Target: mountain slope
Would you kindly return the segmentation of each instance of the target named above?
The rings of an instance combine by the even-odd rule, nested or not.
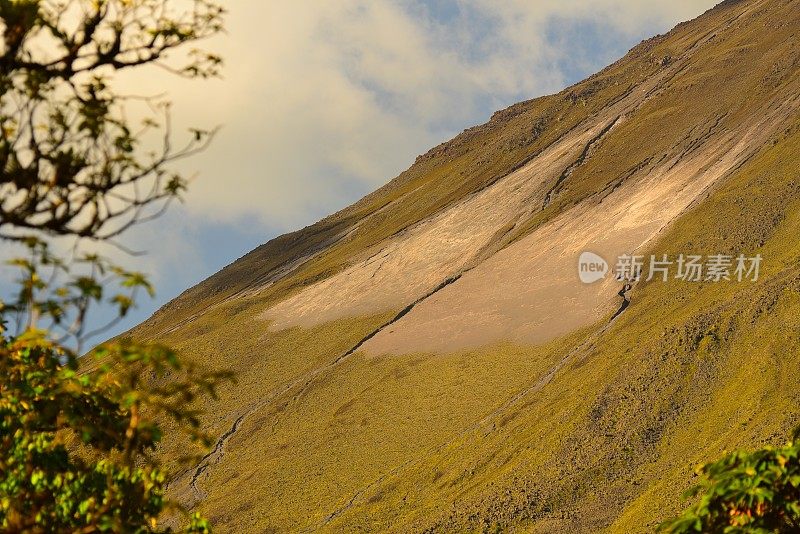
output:
[[[785,410],[797,404],[800,271],[798,168],[800,89],[800,5],[797,0],[728,0],[699,18],[640,45],[614,65],[559,94],[517,104],[420,157],[408,171],[354,205],[306,229],[269,242],[179,297],[134,331],[134,335],[168,341],[196,361],[233,368],[240,380],[214,407],[211,430],[221,436],[210,456],[171,483],[173,495],[209,514],[224,530],[261,532],[265,530],[450,530],[508,528],[530,531],[645,531],[677,508],[694,466],[727,448],[781,439],[791,424]],[[620,254],[760,254],[766,259],[758,283],[641,282],[630,292],[631,302],[619,317],[621,283],[611,280],[584,286],[576,279],[577,256],[587,248],[610,259]],[[171,442],[163,453],[170,455],[182,446]]]

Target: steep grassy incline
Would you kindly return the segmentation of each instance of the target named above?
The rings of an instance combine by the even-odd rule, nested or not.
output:
[[[800,418],[800,267],[800,121],[679,222],[651,248],[652,253],[761,254],[766,259],[759,282],[703,283],[650,281],[634,288],[631,306],[611,326],[558,362],[559,372],[521,392],[512,403],[482,420],[479,426],[461,434],[364,490],[328,526],[332,532],[359,529],[477,531],[511,527],[534,532],[646,532],[681,507],[680,495],[692,483],[694,467],[719,456],[723,450],[783,443]]]
[[[488,123],[468,130],[418,158],[409,170],[352,206],[305,229],[278,238],[258,248],[168,304],[138,331],[153,336],[213,304],[235,295],[258,293],[263,304],[273,303],[313,283],[326,278],[365,257],[380,243],[492,184],[522,166],[581,124],[597,123],[597,116],[648,83],[676,77],[686,65],[675,68],[676,59],[691,54],[690,59],[708,70],[708,57],[694,57],[699,44],[715,39],[720,30],[735,23],[741,14],[736,2],[727,2],[705,15],[701,23],[679,25],[672,33],[645,41],[618,62],[586,80],[555,95],[520,103],[495,114]],[[712,71],[697,72],[692,80],[685,80],[687,88],[695,90],[681,103],[696,101],[682,109],[682,123],[663,131],[666,122],[653,117],[647,135],[635,139],[668,149],[663,143],[682,141],[689,145],[720,118],[730,100],[743,101],[740,87],[729,91],[726,82],[755,83],[757,76],[736,76],[737,46],[745,46],[738,53],[748,52],[748,44],[720,44],[716,53],[730,54],[725,72],[731,80],[714,80]],[[559,189],[560,197],[549,209],[529,214],[511,237],[518,237],[580,199],[586,192]],[[611,174],[614,178],[647,161],[643,158],[625,162]],[[770,84],[779,84],[790,69],[781,68],[765,73]],[[658,87],[648,89],[648,98],[660,91]],[[691,133],[684,126],[690,124],[698,130]],[[632,160],[638,151],[629,150]],[[754,50],[742,59],[750,60]],[[597,183],[591,183],[590,190],[596,190]],[[772,68],[766,61],[758,64]]]
[[[693,465],[731,447],[780,440],[794,421],[787,409],[797,405],[800,264],[798,173],[800,97],[800,0],[729,0],[701,17],[638,46],[619,62],[561,93],[518,104],[420,157],[408,171],[354,205],[310,227],[267,243],[170,303],[132,334],[171,343],[196,363],[235,370],[239,379],[210,409],[209,430],[220,438],[209,456],[171,482],[171,495],[208,514],[225,531],[459,531],[504,528],[543,532],[645,531],[679,506],[679,495],[691,481]],[[631,305],[611,322],[620,302],[616,281],[582,287],[575,273],[575,254],[585,247],[604,253],[763,254],[764,267],[758,283],[639,283],[631,293]],[[184,444],[170,441],[162,454],[180,454]]]

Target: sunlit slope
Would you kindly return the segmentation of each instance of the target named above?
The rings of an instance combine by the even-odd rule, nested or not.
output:
[[[387,239],[403,233],[507,176],[569,134],[578,135],[599,125],[599,117],[626,98],[631,105],[651,103],[636,115],[639,128],[634,132],[627,128],[614,137],[625,150],[605,151],[604,158],[591,158],[589,167],[576,166],[567,182],[559,182],[560,172],[542,178],[542,186],[530,203],[503,223],[477,259],[543,223],[585,197],[614,186],[626,174],[649,163],[648,159],[694,152],[717,132],[752,118],[750,105],[759,108],[769,94],[791,79],[793,64],[784,64],[788,58],[796,58],[796,50],[788,40],[793,18],[791,2],[728,2],[693,22],[682,25],[669,34],[642,43],[618,62],[590,78],[558,94],[524,102],[495,114],[490,122],[469,130],[418,158],[409,170],[356,204],[305,229],[270,241],[170,303],[146,325],[146,331],[156,333],[231,295],[254,294],[267,306],[377,253]],[[758,25],[758,10],[773,4],[786,11],[781,32],[759,32],[757,41],[737,30],[741,24]],[[585,147],[579,143],[570,149],[571,162],[579,159]],[[741,64],[753,70],[742,77]],[[665,102],[665,90],[670,87],[668,106]],[[747,12],[754,20],[740,20]],[[547,207],[543,200],[551,189]]]
[[[233,368],[239,380],[210,407],[209,430],[219,437],[210,455],[172,482],[170,492],[185,503],[203,510],[225,531],[479,530],[496,526],[543,531],[640,531],[675,509],[696,463],[716,455],[722,448],[783,437],[791,425],[782,411],[796,401],[798,310],[797,116],[800,109],[800,9],[797,1],[728,1],[696,20],[638,46],[616,64],[559,94],[519,104],[418,158],[410,170],[356,204],[308,228],[265,244],[166,306],[133,334],[168,342],[202,365]],[[612,280],[585,287],[577,281],[575,259],[585,247],[611,257],[619,253],[763,253],[763,278],[756,284],[641,283],[631,292],[632,304],[613,323],[609,320],[620,306],[619,285]],[[184,445],[168,441],[163,454],[180,454]]]
[[[452,354],[369,357],[360,354],[277,403],[253,413],[227,443],[225,457],[198,482],[207,499],[202,506],[222,527],[247,531],[324,529],[334,532],[434,529],[448,531],[506,527],[545,532],[645,532],[680,506],[680,495],[691,482],[694,467],[730,448],[781,442],[798,421],[794,411],[800,389],[800,241],[800,184],[796,177],[800,134],[797,129],[765,150],[685,217],[650,250],[660,253],[761,253],[766,259],[759,283],[648,283],[636,288],[631,306],[614,322],[538,348],[505,344]]]
[[[329,525],[332,531],[357,528],[461,530],[516,526],[522,531],[561,532],[646,532],[681,506],[680,495],[692,482],[694,468],[729,449],[783,443],[800,418],[796,410],[800,388],[800,209],[800,130],[797,122],[791,131],[756,157],[652,246],[652,252],[674,254],[688,250],[703,254],[761,253],[766,260],[758,283],[646,283],[635,289],[631,306],[609,328],[576,352],[568,353],[562,367],[546,385],[532,390],[474,430],[467,432],[369,488]]]
[[[744,2],[705,33],[679,30],[654,53],[660,69],[559,138],[518,169],[475,194],[464,197],[403,232],[385,240],[363,257],[354,257],[347,268],[292,295],[275,306],[266,315],[277,327],[310,326],[342,317],[374,313],[402,307],[426,296],[413,310],[364,348],[371,353],[388,352],[443,351],[511,339],[522,342],[541,342],[596,321],[613,305],[617,289],[598,287],[595,294],[585,294],[574,283],[574,266],[581,251],[591,247],[612,257],[641,248],[710,187],[741,165],[800,109],[796,65],[770,76],[777,63],[776,49],[797,61],[797,50],[792,50],[792,26],[765,35],[754,44],[751,35],[740,36],[744,27],[759,29],[780,11],[776,6],[764,12],[762,2]],[[694,35],[685,49],[671,43],[681,41],[686,32]],[[744,75],[738,67],[741,63],[754,66]],[[787,5],[786,17],[798,17]],[[526,292],[522,280],[532,282]]]

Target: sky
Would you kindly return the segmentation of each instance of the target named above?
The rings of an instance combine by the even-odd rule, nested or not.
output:
[[[184,202],[156,221],[134,228],[121,240],[128,248],[145,253],[134,258],[113,250],[116,260],[148,273],[158,289],[156,299],[140,301],[137,309],[116,330],[122,331],[145,319],[168,300],[275,236],[304,227],[348,205],[390,180],[411,164],[417,156],[468,127],[487,121],[493,112],[523,100],[559,91],[615,61],[641,40],[666,31],[715,5],[713,0],[389,0],[227,0],[226,33],[202,44],[225,58],[222,78],[206,81],[185,81],[160,70],[132,74],[117,83],[138,94],[163,94],[172,100],[176,136],[192,126],[221,129],[208,150],[181,164],[180,170],[194,177]],[[0,271],[0,289],[4,295],[11,288],[8,270]]]

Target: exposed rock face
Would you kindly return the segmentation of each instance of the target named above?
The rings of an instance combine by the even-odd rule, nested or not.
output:
[[[220,438],[210,455],[172,482],[171,491],[189,505],[202,507],[225,531],[415,531],[508,528],[546,532],[645,531],[678,508],[693,466],[725,449],[778,439],[793,422],[781,407],[796,405],[799,382],[800,296],[800,163],[800,5],[797,0],[729,0],[697,19],[639,45],[617,63],[559,94],[517,104],[418,158],[409,170],[352,206],[305,229],[269,242],[179,297],[134,332],[177,344],[193,359],[237,370],[239,385],[222,395],[210,424]],[[611,261],[621,254],[762,254],[766,260],[762,278],[754,284],[638,283],[626,294],[631,303],[619,317],[621,283],[610,277],[591,285],[578,281],[577,257],[587,249]]]

